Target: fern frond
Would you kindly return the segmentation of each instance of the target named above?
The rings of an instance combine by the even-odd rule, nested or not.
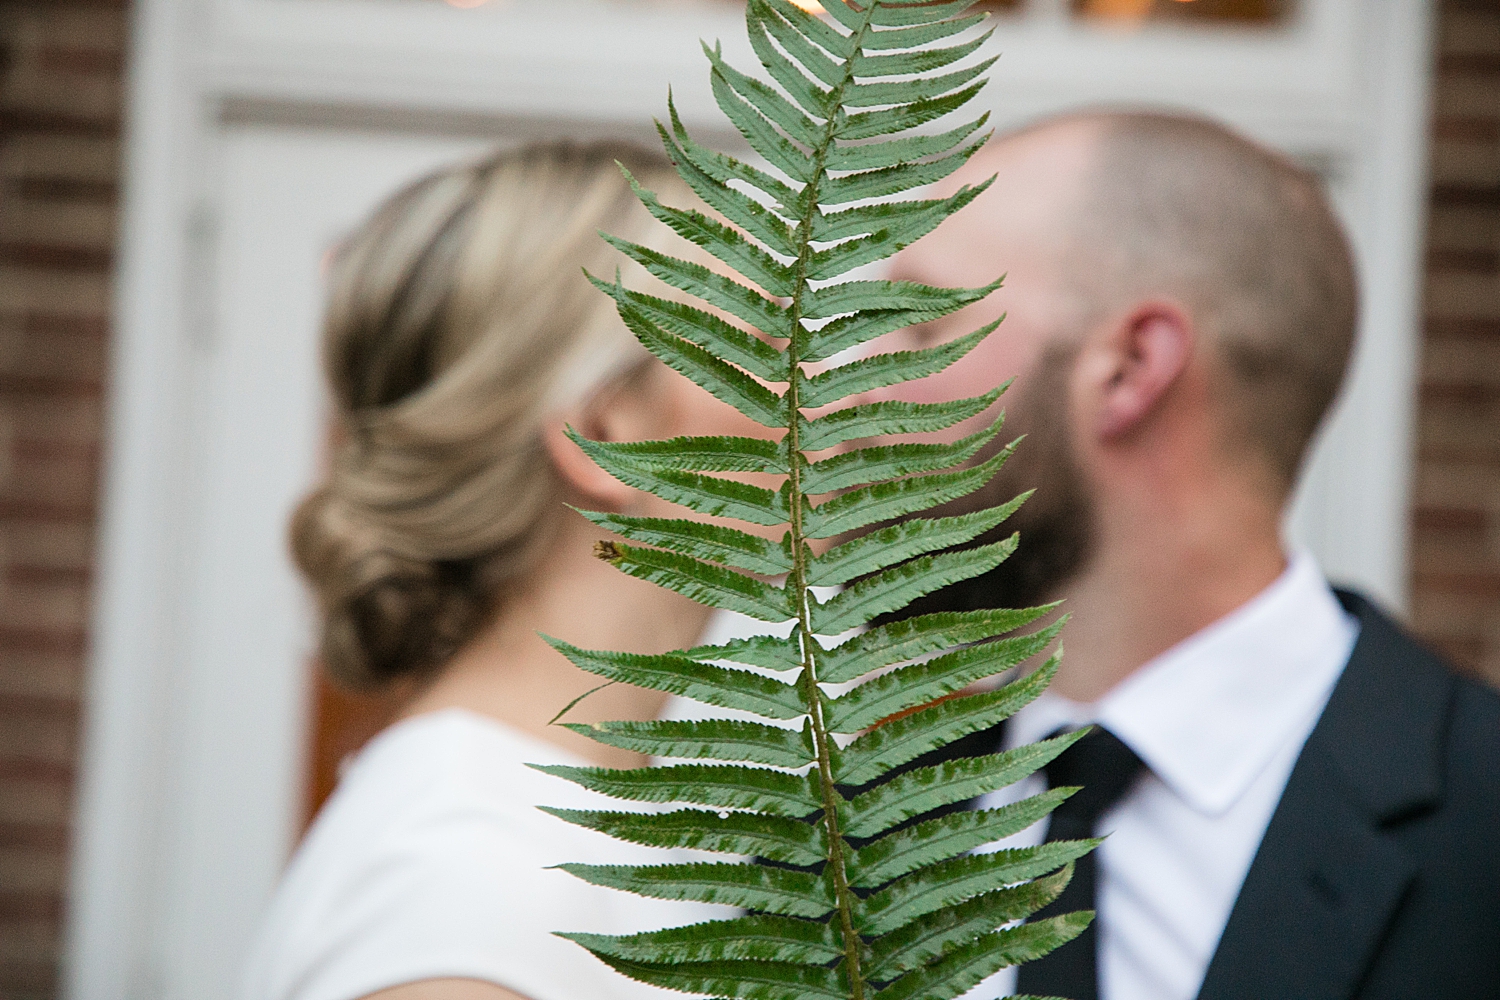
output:
[[[704,45],[715,102],[760,159],[754,164],[700,146],[688,133],[671,98],[657,134],[700,207],[673,207],[626,175],[649,213],[722,264],[718,270],[612,236],[613,246],[694,303],[657,297],[590,275],[647,351],[768,430],[767,439],[705,436],[638,442],[573,441],[616,479],[713,520],[581,512],[612,536],[597,553],[622,571],[709,604],[791,627],[788,637],[762,636],[653,656],[590,650],[548,639],[575,666],[601,677],[675,694],[739,714],[737,719],[569,724],[569,729],[603,744],[675,761],[655,768],[540,767],[542,771],[620,800],[673,807],[667,811],[549,809],[558,818],[644,846],[701,850],[727,856],[715,863],[562,866],[587,882],[658,898],[733,904],[749,916],[623,936],[564,934],[627,976],[676,990],[752,1000],[949,1000],[1000,968],[1042,955],[1087,927],[1088,912],[1020,923],[1056,899],[1092,840],[972,853],[1042,820],[1075,790],[1057,788],[993,810],[953,812],[953,807],[1031,776],[1084,734],[1073,733],[1009,750],[916,767],[929,752],[998,724],[1040,695],[1056,671],[1060,650],[1028,672],[1054,645],[1064,620],[1042,624],[1057,606],[928,615],[878,626],[839,644],[832,640],[937,589],[988,571],[1014,552],[1016,536],[980,545],[1026,498],[958,516],[913,516],[981,488],[1017,445],[991,450],[1004,418],[946,444],[880,439],[945,430],[990,412],[1006,388],[943,403],[859,402],[852,397],[946,370],[994,332],[1000,320],[937,347],[865,356],[816,371],[810,368],[896,330],[953,314],[1001,287],[955,288],[847,276],[925,236],[988,189],[989,180],[937,198],[910,195],[960,168],[988,139],[986,115],[925,130],[974,98],[991,63],[974,0],[827,0],[820,18],[788,0],[746,0],[745,29],[764,78],[729,63],[719,46]],[[777,477],[779,489],[731,478],[748,473]],[[844,587],[820,602],[811,587]],[[821,537],[841,542],[815,555]]]

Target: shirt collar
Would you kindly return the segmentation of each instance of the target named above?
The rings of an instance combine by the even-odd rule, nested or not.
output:
[[[1348,658],[1357,633],[1357,622],[1342,610],[1312,556],[1299,553],[1277,580],[1247,603],[1140,667],[1098,701],[1087,705],[1047,693],[1016,715],[1006,739],[1013,746],[1041,738],[1056,730],[1096,722],[1109,729],[1137,753],[1154,774],[1199,813],[1220,815],[1234,804],[1287,741],[1304,735],[1324,705]]]

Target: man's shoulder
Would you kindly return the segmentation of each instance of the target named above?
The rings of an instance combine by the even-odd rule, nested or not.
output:
[[[1341,591],[1340,601],[1361,626],[1350,658],[1320,719],[1300,755],[1240,893],[1200,994],[1201,1000],[1238,1000],[1243,997],[1338,995],[1370,1000],[1424,996],[1442,1000],[1491,996],[1500,971],[1500,953],[1492,947],[1500,928],[1500,856],[1493,848],[1493,830],[1500,827],[1500,696],[1461,675],[1362,596]]]
[[[1345,590],[1337,594],[1344,607],[1360,621],[1360,635],[1320,727],[1327,738],[1320,751],[1336,758],[1353,785],[1361,788],[1367,801],[1386,802],[1385,820],[1394,819],[1403,806],[1425,805],[1427,820],[1440,826],[1450,821],[1468,825],[1478,819],[1474,811],[1492,812],[1500,822],[1500,693],[1466,675],[1415,638],[1368,599]]]
[[[1500,692],[1468,676],[1413,635],[1372,601],[1356,591],[1337,589],[1336,594],[1343,608],[1359,621],[1360,632],[1348,666],[1359,674],[1371,674],[1391,705],[1414,713],[1439,709],[1463,724],[1450,731],[1450,736],[1465,740],[1476,736],[1493,744],[1500,741]],[[1479,732],[1470,732],[1471,725],[1478,724]]]

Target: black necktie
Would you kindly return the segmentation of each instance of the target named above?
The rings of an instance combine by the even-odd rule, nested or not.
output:
[[[1083,786],[1051,814],[1046,841],[1082,839],[1095,836],[1097,822],[1124,794],[1142,768],[1142,762],[1130,748],[1108,731],[1097,727],[1044,768],[1049,787]],[[1036,996],[1065,997],[1074,1000],[1098,1000],[1097,948],[1097,921],[1075,939],[1019,969],[1017,992]],[[1073,878],[1058,899],[1035,915],[1033,919],[1079,910],[1097,909],[1095,853],[1090,853],[1076,861]]]

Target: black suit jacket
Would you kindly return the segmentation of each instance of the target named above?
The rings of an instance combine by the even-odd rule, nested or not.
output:
[[[1455,675],[1364,598],[1340,591],[1339,600],[1361,623],[1356,645],[1325,710],[1305,745],[1244,882],[1199,994],[1199,1000],[1469,1000],[1500,997],[1500,695]]]
[[[1203,1000],[1500,1000],[1500,695],[1456,675],[1363,597],[1338,591],[1340,601],[1361,625],[1345,670],[1298,759],[1243,884],[1198,995]],[[915,767],[994,752],[1003,741],[1003,725],[962,738],[907,765]]]

